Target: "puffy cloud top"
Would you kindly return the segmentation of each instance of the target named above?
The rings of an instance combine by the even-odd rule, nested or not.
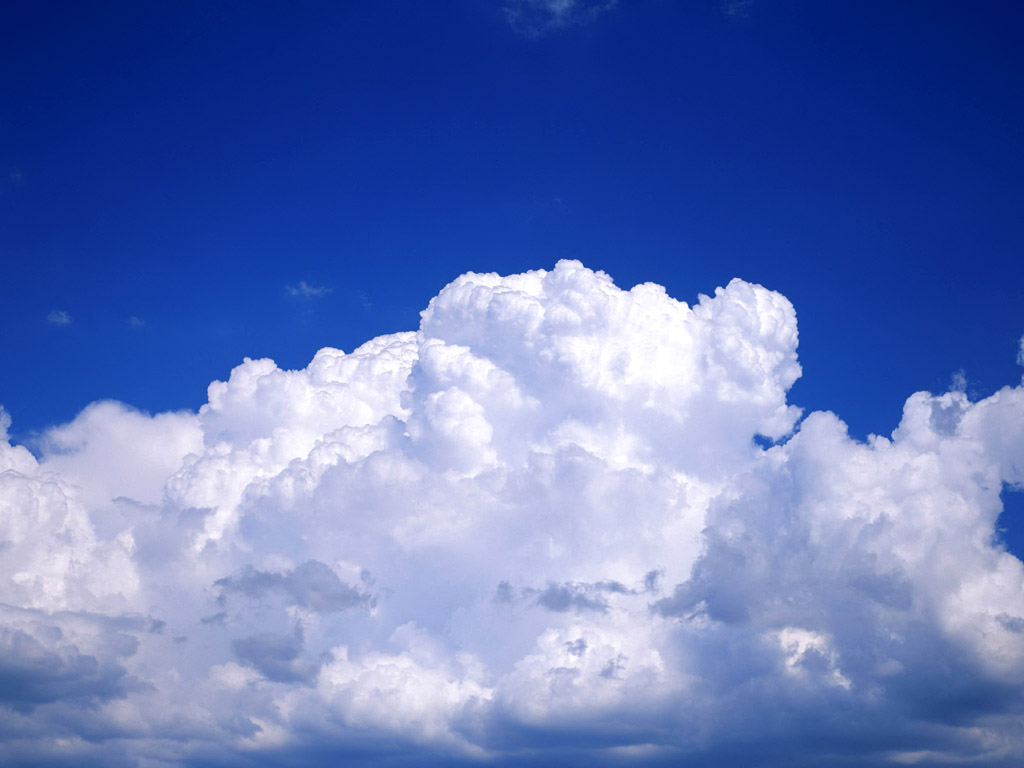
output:
[[[832,413],[801,414],[786,395],[798,375],[796,313],[784,296],[738,279],[689,306],[650,283],[622,291],[604,274],[567,260],[546,272],[461,275],[429,303],[418,331],[376,338],[350,353],[323,348],[303,371],[283,371],[270,360],[244,360],[196,412],[147,415],[115,402],[98,402],[44,436],[40,459],[8,440],[9,417],[0,409],[0,756],[4,764],[219,765],[358,763],[718,762],[732,764],[1016,764],[1024,755],[1024,568],[996,536],[1004,488],[1024,486],[1024,388],[1007,388],[977,403],[960,392],[911,395],[893,435],[856,442]]]

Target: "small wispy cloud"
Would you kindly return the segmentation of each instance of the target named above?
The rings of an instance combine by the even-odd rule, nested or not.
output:
[[[549,32],[586,23],[617,6],[619,0],[514,0],[505,4],[503,10],[507,21],[516,31],[530,38],[538,38]]]
[[[128,325],[134,328],[141,328],[145,326],[145,321],[137,316],[130,316],[127,321]]]
[[[333,288],[326,286],[319,286],[311,284],[302,279],[298,284],[286,286],[288,295],[306,298],[319,298],[331,292]]]
[[[13,168],[9,173],[7,177],[8,182],[13,186],[19,186],[22,182],[24,177],[22,171],[17,168]]]
[[[754,0],[722,0],[721,7],[722,11],[725,15],[735,19],[744,20],[748,20],[751,14],[751,10],[754,4]]]
[[[67,311],[63,310],[53,309],[47,316],[47,321],[54,326],[66,326],[72,324],[72,319],[70,315]]]

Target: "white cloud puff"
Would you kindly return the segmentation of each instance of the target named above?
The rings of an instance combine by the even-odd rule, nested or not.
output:
[[[784,296],[737,279],[689,306],[649,283],[622,291],[604,274],[567,260],[546,272],[462,275],[429,302],[418,331],[377,338],[349,353],[323,348],[304,370],[284,371],[269,360],[244,360],[195,413],[146,414],[104,401],[42,436],[39,459],[7,439],[8,416],[0,409],[0,747],[3,764],[377,764],[601,762],[818,765],[844,762],[1015,765],[1024,757],[1024,568],[995,535],[1003,488],[1024,486],[1024,388],[1006,388],[976,403],[960,391],[912,394],[893,435],[855,442],[834,413],[802,414],[786,397],[798,375],[796,314]]]
[[[54,326],[66,326],[72,324],[72,319],[70,315],[67,311],[63,310],[53,309],[47,316],[47,321]]]

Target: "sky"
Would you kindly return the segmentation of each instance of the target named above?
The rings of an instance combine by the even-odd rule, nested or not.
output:
[[[1024,80],[1019,53],[1024,11],[1017,3],[598,0],[373,1],[340,3],[8,3],[0,30],[0,345],[0,757],[5,764],[129,765],[476,764],[1018,764],[1024,756],[1024,524],[1024,258]]]

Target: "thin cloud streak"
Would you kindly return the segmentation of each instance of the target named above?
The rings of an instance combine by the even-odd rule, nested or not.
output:
[[[287,295],[305,298],[319,298],[333,291],[333,287],[313,285],[302,279],[298,284],[287,286]]]
[[[514,30],[530,38],[539,38],[550,32],[591,22],[601,15],[615,8],[618,4],[618,0],[514,0],[503,7],[506,20]]]
[[[70,325],[73,321],[68,311],[55,309],[48,314],[46,319],[51,325],[58,326],[65,326]]]

